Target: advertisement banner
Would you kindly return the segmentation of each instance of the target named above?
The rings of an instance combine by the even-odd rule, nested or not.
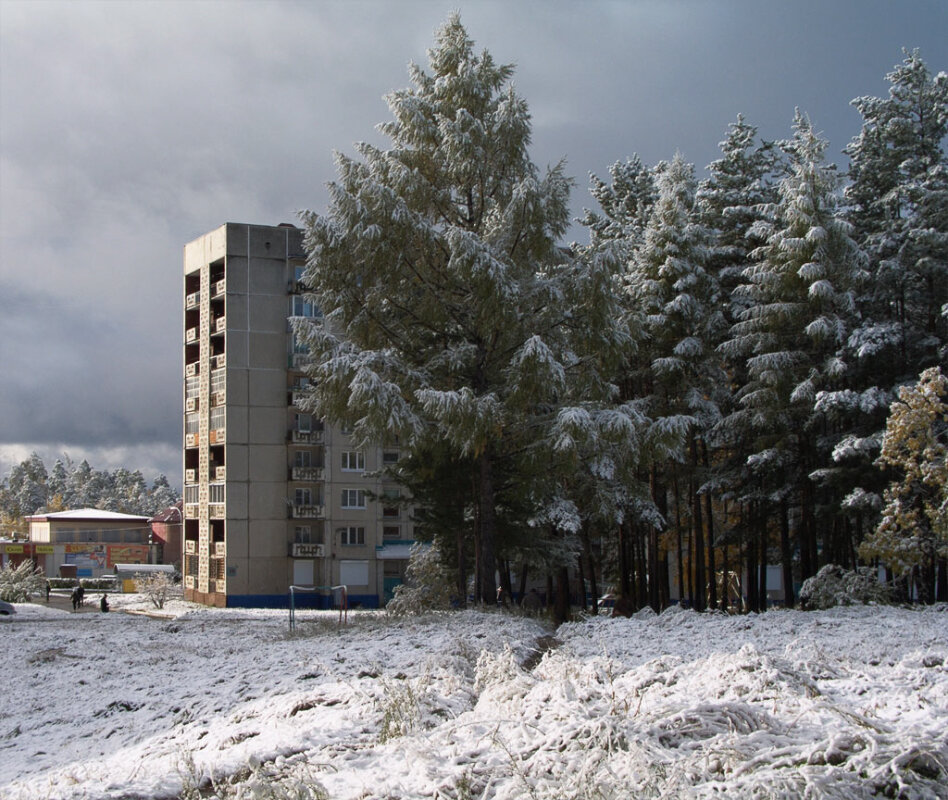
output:
[[[104,545],[66,545],[65,564],[76,565],[78,577],[96,577],[102,573],[106,567],[107,554]],[[81,547],[84,551],[76,552]]]
[[[36,554],[44,554],[49,555],[54,553],[54,545],[38,545],[40,544],[34,546]]]
[[[9,544],[5,546],[5,552],[9,554],[24,554],[24,545],[17,545]]]
[[[149,545],[115,545],[113,546],[108,546],[108,565],[110,568],[120,563],[128,563],[141,564],[148,563]]]

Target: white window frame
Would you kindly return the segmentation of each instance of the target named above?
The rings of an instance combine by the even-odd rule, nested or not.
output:
[[[360,509],[364,510],[366,507],[366,494],[364,489],[352,489],[346,488],[341,490],[341,508],[346,509]]]
[[[347,472],[363,472],[365,469],[365,455],[363,451],[341,451],[341,470]]]
[[[346,526],[338,529],[340,536],[340,546],[365,546],[365,526]]]

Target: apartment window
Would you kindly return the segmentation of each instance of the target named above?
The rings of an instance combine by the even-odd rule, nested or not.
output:
[[[393,466],[398,462],[399,456],[398,452],[394,451],[383,451],[382,460],[384,466]]]
[[[218,406],[210,410],[210,429],[213,430],[225,429],[226,411],[226,406]]]
[[[308,450],[299,450],[294,453],[294,460],[293,465],[297,468],[308,468],[312,466],[312,453]]]
[[[305,265],[295,265],[294,268],[294,278],[297,282],[302,281],[305,270]]]
[[[300,506],[308,506],[312,505],[312,490],[308,488],[297,488],[295,491],[295,505]]]
[[[186,379],[186,396],[188,399],[198,397],[200,389],[200,376],[196,375],[194,376],[188,376]]]
[[[294,543],[307,544],[313,543],[311,527],[309,526],[295,526],[294,535]]]
[[[313,419],[311,415],[298,413],[295,416],[295,429],[304,433],[310,433],[313,429]]]
[[[200,419],[198,413],[190,413],[186,415],[185,424],[185,432],[188,434],[195,434],[199,432],[200,426]]]
[[[341,467],[343,471],[364,471],[365,467],[365,460],[363,451],[342,451],[341,456]]]
[[[399,490],[391,489],[385,489],[382,493],[382,501],[383,505],[382,514],[383,518],[396,519],[400,517],[400,509],[398,503],[401,494]]]
[[[343,546],[356,546],[365,544],[365,528],[360,526],[349,526],[338,529],[340,536],[340,544]]]
[[[365,491],[360,489],[343,489],[341,497],[341,506],[345,509],[365,509],[366,505],[365,498]]]
[[[226,370],[222,368],[222,369],[213,370],[211,373],[210,389],[211,393],[215,393],[225,391],[226,387]]]
[[[199,485],[185,485],[184,490],[184,503],[190,505],[199,503]]]
[[[209,485],[209,503],[216,504],[225,503],[225,485],[222,483],[213,483]]]
[[[389,540],[398,540],[400,537],[400,527],[396,525],[387,525],[383,527],[383,538]]]
[[[290,299],[290,316],[295,317],[316,317],[320,316],[316,307],[312,300],[302,295],[293,295]]]
[[[291,341],[290,345],[292,354],[305,354],[309,353],[309,346],[299,338],[296,332],[291,332]]]

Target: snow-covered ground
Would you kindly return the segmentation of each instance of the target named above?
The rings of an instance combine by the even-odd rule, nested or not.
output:
[[[402,798],[879,797],[948,798],[948,608],[849,607],[822,612],[773,611],[764,615],[724,616],[675,610],[628,619],[597,618],[561,626],[554,634],[535,619],[473,611],[397,621],[377,612],[351,613],[345,627],[329,612],[301,613],[297,633],[289,636],[287,612],[202,609],[175,601],[161,618],[125,613],[68,613],[38,605],[18,605],[19,615],[1,620],[0,796],[6,800],[49,798]],[[145,609],[140,597],[115,597],[115,606]]]

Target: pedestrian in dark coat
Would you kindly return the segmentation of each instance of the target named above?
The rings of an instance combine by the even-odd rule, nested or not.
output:
[[[106,594],[103,594],[100,603],[100,608],[101,612],[105,613],[109,611],[109,605]]]
[[[82,607],[84,603],[84,588],[81,584],[77,587],[78,599],[78,603],[79,607]]]
[[[72,603],[74,611],[78,609],[80,600],[79,599],[79,586],[73,589],[71,596]]]

